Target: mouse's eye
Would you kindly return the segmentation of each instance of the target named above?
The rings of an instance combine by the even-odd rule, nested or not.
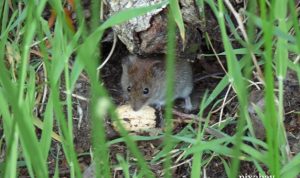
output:
[[[144,94],[148,94],[149,93],[149,89],[148,88],[144,88],[143,93]]]
[[[128,93],[129,92],[131,91],[131,87],[129,85],[127,88]]]

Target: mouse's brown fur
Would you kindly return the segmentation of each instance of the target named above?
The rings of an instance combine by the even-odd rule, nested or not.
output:
[[[122,88],[124,92],[125,98],[128,99],[130,104],[134,110],[139,110],[142,106],[147,105],[154,105],[159,107],[165,104],[166,81],[165,76],[165,68],[164,59],[160,57],[154,59],[152,58],[141,58],[134,55],[130,55],[123,59],[122,64],[123,71],[121,81]],[[192,71],[189,63],[183,60],[176,60],[175,66],[174,85],[174,99],[179,98],[186,98],[186,109],[191,109],[191,105],[189,97],[193,87],[192,80]]]

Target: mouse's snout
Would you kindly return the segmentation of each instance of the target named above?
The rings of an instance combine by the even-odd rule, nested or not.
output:
[[[144,104],[141,102],[137,101],[133,101],[131,100],[130,104],[133,110],[136,111],[140,110],[143,106]]]
[[[142,105],[138,105],[134,104],[135,105],[131,105],[131,106],[134,111],[137,111],[141,109],[142,107]]]

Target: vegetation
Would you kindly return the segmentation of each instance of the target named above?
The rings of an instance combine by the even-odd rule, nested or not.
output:
[[[25,167],[30,177],[60,177],[59,158],[54,169],[49,167],[48,160],[53,141],[59,144],[66,158],[69,169],[68,177],[82,177],[78,156],[74,146],[72,95],[77,80],[84,70],[87,74],[90,85],[90,109],[92,149],[90,153],[94,164],[99,169],[95,169],[97,177],[112,177],[112,169],[116,166],[111,163],[109,155],[111,145],[124,141],[131,155],[136,158],[135,163],[118,154],[118,165],[122,169],[124,177],[155,177],[154,171],[150,169],[149,164],[164,160],[164,177],[172,177],[173,154],[182,154],[181,160],[191,160],[191,177],[205,176],[205,168],[214,157],[221,160],[228,177],[238,177],[240,161],[252,162],[260,175],[271,175],[277,177],[295,177],[300,174],[300,154],[291,154],[284,122],[284,81],[288,70],[295,72],[300,80],[300,67],[299,62],[300,46],[299,11],[294,0],[281,1],[275,0],[245,1],[245,17],[243,22],[228,0],[197,0],[198,9],[211,9],[217,18],[225,52],[212,55],[226,58],[226,74],[212,92],[208,91],[202,99],[197,117],[205,119],[205,123],[197,120],[195,125],[189,124],[179,133],[172,133],[172,75],[173,71],[175,28],[179,28],[182,38],[185,32],[178,1],[166,1],[150,6],[123,10],[100,22],[98,18],[100,8],[103,4],[96,0],[91,1],[91,24],[89,29],[79,0],[69,1],[76,13],[76,28],[70,22],[71,18],[64,9],[65,2],[59,0],[21,1],[8,0],[0,2],[1,22],[0,45],[0,131],[3,131],[0,143],[0,149],[4,156],[0,161],[0,177],[17,177],[21,174],[19,170]],[[100,43],[105,31],[113,26],[165,5],[169,5],[168,44],[167,62],[168,90],[165,118],[165,131],[156,136],[130,136],[120,123],[115,112],[115,106],[98,76],[97,67],[101,58]],[[256,138],[248,111],[250,87],[250,81],[254,83],[259,80],[264,92],[265,108],[254,108],[265,126],[266,136],[265,142]],[[235,91],[239,105],[236,118],[221,115],[223,121],[213,126],[208,125],[212,112],[217,107],[224,106],[226,99],[217,96],[226,89]],[[158,138],[164,138],[163,147],[151,161],[145,159],[137,145],[138,140],[154,140]],[[121,137],[115,140],[107,141],[103,121],[107,115],[118,124]],[[228,124],[236,124],[236,133],[230,137],[221,130]],[[41,13],[50,9],[56,13],[56,19],[51,21],[44,18]],[[223,137],[205,136],[205,131],[208,127],[223,135]],[[138,165],[138,171],[134,174],[129,170],[133,163]],[[62,99],[60,86],[63,84],[66,98]],[[209,47],[210,35],[204,34]],[[237,41],[241,47],[237,49],[232,46]],[[42,110],[43,115],[37,115],[37,108]],[[39,84],[41,72],[45,79]],[[49,169],[55,170],[51,176]],[[253,76],[254,71],[258,76]]]

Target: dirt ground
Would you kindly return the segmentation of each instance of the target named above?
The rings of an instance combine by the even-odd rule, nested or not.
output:
[[[90,136],[91,129],[89,119],[88,109],[89,87],[90,85],[84,73],[77,82],[74,93],[80,97],[73,97],[73,109],[75,110],[74,123],[74,141],[79,158],[82,171],[89,167],[91,160],[89,153],[91,147]],[[290,144],[291,151],[294,155],[300,151],[300,116],[294,112],[300,111],[300,97],[299,85],[294,75],[290,73],[289,81],[286,82],[285,93],[285,110],[286,116],[285,121],[285,125],[288,136],[288,140]],[[196,61],[193,67],[195,77],[200,80],[195,84],[192,96],[194,102],[200,99],[206,90],[211,91],[218,83],[223,75],[222,70],[217,61],[213,58],[207,58],[203,60]],[[104,84],[109,92],[115,104],[123,103],[122,93],[120,85],[120,79],[122,70],[120,61],[121,57],[128,53],[125,47],[119,42],[118,46],[115,53],[101,72],[101,76]],[[69,172],[67,162],[62,152],[59,148],[59,144],[54,141],[50,151],[51,153],[49,158],[50,174],[54,175],[55,161],[57,153],[60,159],[59,163],[60,173],[60,177],[68,176]],[[221,160],[216,156],[205,169],[207,177],[226,177],[225,169]],[[149,160],[154,157],[158,150],[160,150],[159,144],[160,140],[144,141],[138,143],[139,149]],[[128,151],[125,144],[121,143],[112,145],[110,149],[110,159],[112,164],[117,163],[116,155],[120,154],[124,156],[128,155]],[[190,167],[191,161],[188,161],[184,164],[177,163],[173,171],[173,177],[190,177]],[[240,175],[256,175],[258,172],[252,162],[241,162]],[[224,114],[228,116],[233,116],[236,112],[237,101],[234,100],[224,108]],[[107,139],[110,140],[118,137],[118,135],[110,126],[109,120],[107,123]],[[162,163],[150,165],[158,177],[162,177],[163,168]],[[234,126],[229,126],[224,129],[226,133],[233,135],[235,132]],[[174,133],[178,132],[187,124],[181,123],[174,126]],[[212,124],[218,120],[219,112],[212,115],[211,120]],[[23,178],[28,176],[26,169],[20,169],[20,174]],[[122,177],[122,171],[113,170],[115,177]],[[226,90],[217,98],[223,98],[225,94]],[[133,166],[130,170],[133,171],[137,168]],[[180,108],[177,103],[174,108]],[[107,48],[112,45],[108,43]],[[191,159],[188,156],[186,160]]]
[[[286,112],[285,124],[292,153],[297,154],[300,150],[300,116],[294,112],[300,110],[300,97],[295,97],[300,95],[299,86],[295,77],[293,74],[289,74],[285,89],[285,114]],[[196,61],[193,65],[194,75],[199,80],[195,85],[193,93],[193,101],[199,101],[206,90],[211,91],[218,83],[223,75],[222,70],[218,62],[213,58],[207,58],[203,60]],[[74,99],[74,109],[83,111],[83,115],[81,121],[75,120],[74,125],[74,129],[76,149],[81,157],[80,162],[83,168],[83,169],[89,166],[90,158],[88,154],[87,154],[91,146],[90,143],[90,128],[88,114],[88,102],[77,99]],[[126,55],[127,51],[123,45],[119,42],[116,52],[101,72],[102,79],[113,100],[117,105],[123,102],[120,80],[122,70],[120,60],[122,56]],[[216,156],[206,168],[206,173],[207,177],[226,177],[226,175],[222,161],[218,158]],[[153,141],[147,141],[139,142],[138,145],[140,150],[149,160],[155,156],[156,151],[160,149],[159,144],[161,140],[155,140]],[[186,165],[177,163],[177,167],[173,169],[173,177],[190,177],[190,166],[191,162],[187,161]],[[111,160],[112,164],[117,163],[116,156],[117,154],[128,155],[128,150],[124,144],[114,144],[110,149]],[[258,175],[258,172],[252,162],[241,161],[240,175]],[[75,94],[88,98],[88,88],[89,84],[84,78],[80,78],[76,86]],[[234,100],[224,108],[224,115],[231,116],[235,116],[238,101]],[[162,163],[150,165],[158,177],[162,177],[163,168]],[[110,127],[109,121],[107,121],[107,139],[117,138],[118,134]],[[235,133],[235,126],[232,125],[225,128],[224,130],[227,134],[232,135]],[[179,123],[174,128],[174,133],[178,132],[185,127],[186,123]],[[212,115],[211,124],[218,121],[219,112]],[[115,177],[122,177],[122,171],[114,170]],[[226,90],[217,98],[223,98],[225,94]],[[180,108],[179,103],[176,102],[175,108]],[[131,169],[133,173],[136,168],[133,166]],[[233,92],[229,95],[234,96]],[[196,109],[193,113],[197,113]],[[186,160],[190,160],[189,156]]]
[[[89,82],[84,72],[77,81],[74,93],[76,95],[73,99],[73,108],[75,112],[74,121],[74,141],[79,158],[80,164],[83,171],[90,166],[91,159],[89,153],[91,146],[90,138],[91,129],[89,119]],[[286,83],[285,90],[285,111],[286,115],[284,123],[288,134],[288,140],[290,144],[291,151],[294,155],[300,151],[300,115],[296,113],[300,111],[300,91],[296,76],[291,75]],[[196,61],[193,65],[194,77],[197,81],[194,86],[194,90],[192,95],[194,104],[200,101],[205,91],[211,92],[221,79],[225,75],[217,60],[213,57],[206,57]],[[120,79],[122,71],[120,59],[128,53],[124,45],[118,41],[116,50],[111,58],[101,71],[101,77],[104,84],[110,94],[113,101],[116,105],[123,103],[122,92],[120,84]],[[59,161],[60,177],[67,177],[69,172],[66,160],[57,142],[53,141],[49,161],[51,170],[50,175],[54,174],[56,155],[59,154]],[[226,173],[221,159],[215,157],[205,169],[207,177],[215,178],[216,177],[226,177]],[[160,140],[144,141],[138,143],[139,148],[147,160],[151,160],[160,148],[159,146]],[[173,170],[173,177],[179,177],[181,178],[190,177],[190,168],[191,164],[190,157],[186,157],[186,164],[182,161],[175,164]],[[116,155],[119,154],[130,157],[125,144],[119,143],[111,146],[110,151],[110,159],[112,164],[117,163]],[[252,162],[241,162],[240,175],[256,175],[258,172]],[[224,115],[231,116],[235,115],[237,106],[237,102],[234,98],[224,109]],[[157,177],[162,177],[163,168],[162,163],[150,165]],[[118,137],[118,135],[110,126],[109,120],[107,120],[107,139],[110,140]],[[112,44],[111,42],[105,42],[102,49],[103,56],[107,56]],[[174,126],[174,133],[178,132],[187,125],[184,123],[179,123]],[[213,31],[215,38],[214,45],[218,45],[221,38],[218,31]],[[232,125],[224,129],[226,133],[233,135],[236,127]],[[218,121],[219,115],[219,111],[211,116],[211,124]],[[112,170],[115,177],[122,177],[122,171],[116,169]],[[20,170],[21,177],[27,177],[28,175],[25,168]],[[203,45],[202,53],[213,53],[204,46]],[[215,29],[215,22],[211,22],[211,27],[206,27],[209,29]],[[218,97],[219,100],[225,96],[226,89]],[[133,166],[130,169],[133,173],[137,167]],[[180,103],[176,103],[175,108],[179,108]],[[225,60],[221,59],[225,66]],[[222,51],[221,47],[219,46],[219,51]],[[230,93],[231,97],[235,93]],[[197,113],[197,109],[192,112]]]

